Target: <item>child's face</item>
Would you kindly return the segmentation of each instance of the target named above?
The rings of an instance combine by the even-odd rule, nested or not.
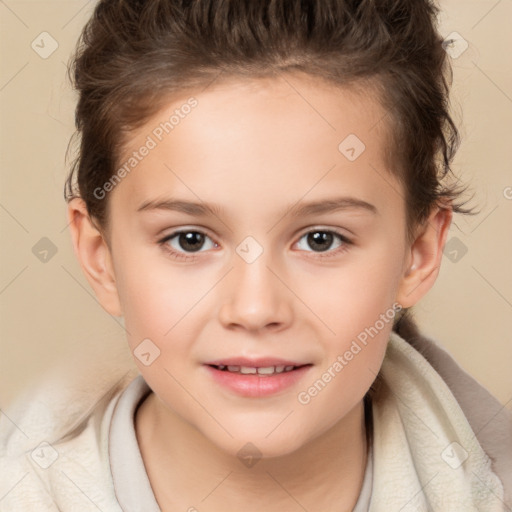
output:
[[[408,263],[403,189],[385,168],[384,110],[367,94],[359,95],[290,77],[286,80],[215,84],[195,95],[197,106],[181,109],[191,95],[185,95],[160,112],[131,138],[122,164],[145,144],[149,151],[108,196],[112,227],[111,236],[112,260],[118,294],[130,346],[146,362],[160,353],[149,366],[134,358],[143,376],[165,405],[162,410],[191,424],[217,445],[234,454],[249,440],[266,456],[290,453],[323,433],[357,409],[380,368],[394,316],[393,303],[402,301],[401,283]],[[309,367],[280,376],[233,375],[210,368],[206,363],[239,358],[277,358]],[[170,200],[215,205],[217,213],[196,215],[168,208],[140,207]],[[288,210],[341,198],[369,203],[317,213],[313,211],[294,216]],[[156,129],[178,109],[174,127],[168,134]],[[204,233],[204,239],[192,234],[159,242],[177,231]],[[339,144],[354,133],[366,147],[352,137],[339,148]],[[258,396],[258,378],[266,392]],[[331,232],[337,232],[352,242],[348,244]]]

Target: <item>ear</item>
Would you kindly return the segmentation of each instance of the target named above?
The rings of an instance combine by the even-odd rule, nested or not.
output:
[[[417,303],[433,286],[439,273],[444,247],[454,211],[449,207],[435,207],[427,220],[418,230],[414,241],[408,249],[405,272],[400,282],[397,300],[405,309]]]
[[[115,316],[122,316],[122,312],[116,284],[110,249],[104,236],[95,226],[90,218],[84,201],[80,198],[74,198],[69,202],[67,211],[73,246],[75,254],[87,279],[100,303],[107,312]]]

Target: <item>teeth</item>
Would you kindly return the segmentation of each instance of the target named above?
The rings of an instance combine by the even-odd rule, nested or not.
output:
[[[292,371],[296,367],[292,365],[287,366],[283,366],[255,367],[250,367],[231,365],[218,365],[218,369],[227,371],[232,372],[238,372],[242,374],[249,374],[268,375],[279,374],[279,373]]]
[[[265,375],[272,374],[275,372],[275,368],[273,367],[261,367],[257,369],[257,373],[260,374]]]

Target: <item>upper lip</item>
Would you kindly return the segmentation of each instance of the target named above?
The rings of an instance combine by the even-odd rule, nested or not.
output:
[[[209,365],[218,366],[222,365],[227,366],[236,366],[253,367],[257,368],[261,367],[284,366],[301,366],[312,363],[305,363],[273,357],[250,358],[244,357],[230,357],[207,362],[204,364]]]

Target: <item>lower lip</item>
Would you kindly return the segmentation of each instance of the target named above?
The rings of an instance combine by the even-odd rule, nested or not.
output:
[[[289,388],[298,382],[308,371],[311,367],[311,365],[301,367],[294,370],[270,375],[243,374],[221,370],[206,364],[207,369],[215,381],[239,395],[247,397],[262,397],[274,394]]]

